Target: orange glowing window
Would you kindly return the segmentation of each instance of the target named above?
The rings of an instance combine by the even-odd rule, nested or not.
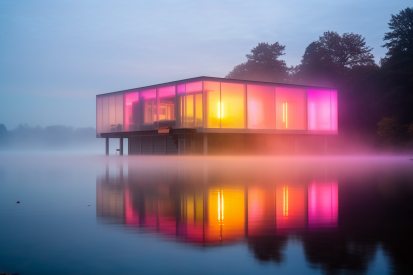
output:
[[[218,109],[218,115],[220,112],[221,122],[221,128],[245,128],[245,85],[243,84],[228,83],[222,82],[221,85],[221,101],[219,105],[221,110]]]
[[[306,93],[305,89],[296,88],[276,87],[276,129],[285,130],[307,130],[307,114]]]
[[[205,125],[206,128],[220,128],[220,117],[221,119],[220,110],[220,100],[221,102],[220,93],[220,83],[218,82],[204,81],[204,88],[205,106],[206,110]]]

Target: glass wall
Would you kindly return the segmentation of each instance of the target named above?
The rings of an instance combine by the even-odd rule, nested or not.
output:
[[[177,85],[178,103],[179,116],[180,118],[179,120],[181,127],[191,128],[203,126],[203,113],[202,90],[202,80],[197,82],[191,82],[184,84]]]
[[[245,84],[228,83],[222,82],[221,85],[221,102],[220,104],[221,110],[220,114],[221,118],[221,128],[245,128],[245,101]]]
[[[197,81],[199,82],[186,83],[186,102],[185,127],[191,128],[192,127],[202,127],[203,125],[202,90],[202,81]]]
[[[276,84],[254,83],[237,83],[225,79],[217,81],[213,80],[183,82],[165,86],[160,86],[150,89],[131,90],[124,93],[101,95],[96,98],[96,134],[112,132],[156,130],[162,126],[170,126],[174,128],[189,128],[202,127],[212,129],[216,128],[225,129],[248,129],[252,131],[267,130],[293,130],[303,131],[307,130],[311,133],[337,133],[337,91],[296,86],[280,87]]]
[[[126,131],[135,131],[139,130],[138,125],[139,127],[139,117],[140,119],[139,110],[139,92],[137,91],[135,92],[125,94],[124,111],[124,116],[125,120],[124,129]]]
[[[97,97],[96,116],[97,114],[96,123],[97,134],[103,133],[114,132],[119,132],[123,131],[123,94],[114,94],[110,95],[101,96]]]
[[[205,114],[205,128],[221,128],[221,101],[220,88],[221,84],[220,82],[204,81],[204,88],[205,106],[206,110]]]
[[[247,84],[247,97],[248,101],[247,105],[248,115],[248,129],[275,129],[275,90],[274,86],[254,85]]]
[[[334,91],[310,89],[308,89],[308,130],[315,131],[337,131],[337,93]]]
[[[145,90],[140,92],[140,104],[139,106],[142,119],[140,122],[140,130],[150,130],[157,129],[156,125],[157,123],[157,106],[156,89],[151,89],[149,90]]]
[[[163,87],[158,89],[159,107],[159,126],[168,126],[175,127],[175,86],[166,86],[168,87]]]
[[[283,130],[307,130],[307,117],[306,90],[303,88],[276,87],[276,129]]]

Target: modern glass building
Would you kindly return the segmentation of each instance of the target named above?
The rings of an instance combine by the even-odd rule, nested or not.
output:
[[[166,83],[100,95],[96,96],[96,123],[97,137],[107,138],[128,138],[129,154],[203,154],[225,152],[231,146],[236,152],[255,150],[250,146],[257,143],[264,138],[267,143],[276,142],[277,137],[284,135],[291,137],[307,135],[334,135],[338,134],[337,115],[337,90],[328,88],[228,79],[208,77],[197,77]],[[121,142],[120,149],[122,154],[123,147]]]

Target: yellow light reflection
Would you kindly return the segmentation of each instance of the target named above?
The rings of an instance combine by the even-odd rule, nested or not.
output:
[[[222,224],[224,219],[224,198],[223,193],[222,191],[218,191],[218,220],[220,224]]]
[[[288,201],[288,187],[283,187],[283,216],[288,216],[288,206],[289,208]]]

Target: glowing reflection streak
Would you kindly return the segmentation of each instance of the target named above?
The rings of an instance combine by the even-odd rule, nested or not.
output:
[[[288,216],[288,187],[283,187],[283,214],[284,216]]]
[[[218,220],[220,223],[221,224],[223,222],[224,218],[224,198],[223,193],[222,191],[218,191]]]

